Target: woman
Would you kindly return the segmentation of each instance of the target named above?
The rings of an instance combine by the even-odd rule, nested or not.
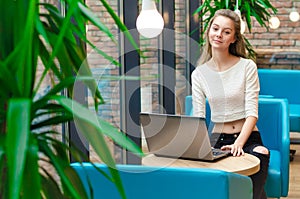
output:
[[[207,98],[211,109],[211,119],[213,123],[212,137],[215,141],[214,147],[226,150],[230,150],[233,156],[242,156],[245,152],[257,156],[260,160],[260,171],[254,175],[250,176],[253,183],[253,199],[267,199],[264,188],[267,175],[269,160],[269,150],[263,144],[256,124],[258,117],[258,105],[259,83],[256,64],[251,60],[246,58],[246,52],[244,40],[240,32],[240,18],[235,12],[225,9],[217,11],[211,20],[206,35],[207,41],[198,66],[192,73],[192,93],[193,99],[194,115],[200,117],[205,117],[206,103]]]

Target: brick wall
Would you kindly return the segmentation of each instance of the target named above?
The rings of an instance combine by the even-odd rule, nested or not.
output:
[[[292,1],[276,0],[278,1],[271,0],[272,5],[278,9],[277,17],[280,19],[280,27],[277,29],[267,29],[262,27],[255,21],[252,23],[253,27],[251,33],[246,32],[245,36],[249,39],[250,42],[254,47],[257,54],[257,59],[256,61],[259,68],[272,68],[295,69],[300,69],[300,26],[300,21],[296,22],[291,22],[289,18],[289,14],[295,7],[299,13],[300,11],[300,0]]]
[[[119,54],[119,50],[118,45],[114,42],[105,34],[92,24],[87,24],[87,36],[90,41],[95,45],[95,48],[91,47],[88,44],[87,51],[87,59],[92,69],[93,74],[97,82],[98,87],[105,102],[105,104],[99,106],[98,115],[103,119],[104,119],[112,124],[117,127],[120,125],[120,108],[119,106],[120,102],[118,81],[109,80],[103,78],[105,77],[119,74],[119,70],[118,66],[113,65],[110,61],[98,53],[97,49],[98,49],[115,59],[118,60]],[[105,24],[114,36],[118,39],[118,30],[115,25],[113,20],[107,12],[101,2],[97,0],[86,0],[86,3],[90,8],[93,11],[103,24]],[[121,161],[120,160],[121,153],[117,152],[117,151],[110,139],[106,139],[108,144],[117,161]],[[90,160],[93,162],[101,162],[101,161],[92,148],[90,148]],[[108,0],[109,4],[116,13],[118,12],[118,0]],[[89,96],[88,100],[90,109],[93,109],[93,100],[89,92]]]

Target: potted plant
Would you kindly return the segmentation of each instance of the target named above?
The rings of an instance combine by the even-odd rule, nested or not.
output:
[[[203,2],[194,13],[199,15],[203,19],[202,24],[202,31],[200,40],[200,44],[204,45],[203,44],[205,41],[204,34],[208,26],[208,23],[214,15],[217,10],[222,9],[239,10],[241,15],[241,19],[246,22],[249,31],[251,34],[252,21],[254,17],[258,23],[263,27],[268,28],[268,23],[269,19],[272,15],[277,13],[277,9],[273,6],[269,0],[225,0],[204,0]],[[249,41],[244,36],[249,57],[254,58],[255,53]]]
[[[124,198],[124,192],[117,170],[113,169],[116,165],[104,139],[104,135],[109,136],[118,144],[137,154],[142,154],[141,149],[110,124],[98,117],[89,110],[72,99],[72,90],[76,80],[81,80],[94,94],[95,108],[103,102],[101,95],[93,78],[86,59],[84,44],[90,44],[85,35],[85,24],[89,22],[94,24],[110,38],[115,39],[110,32],[81,0],[64,0],[67,9],[66,17],[52,4],[36,0],[8,0],[0,2],[0,7],[2,16],[0,22],[0,80],[1,84],[0,93],[0,120],[1,124],[0,141],[0,198],[76,198],[80,199],[87,198],[87,194],[79,178],[71,167],[68,157],[68,152],[72,152],[75,157],[79,157],[80,153],[69,148],[66,144],[51,135],[59,133],[49,127],[76,120],[78,127],[90,143],[104,163],[110,166],[110,177]],[[120,29],[129,39],[135,45],[126,28],[105,0],[100,0],[107,11],[113,18]],[[39,89],[45,77],[49,72],[53,76],[51,89],[37,99]],[[55,176],[43,167],[43,163],[49,164],[53,169]],[[36,75],[40,65],[42,72],[40,76]],[[65,90],[69,93],[66,97],[60,94]],[[110,56],[103,53],[106,58],[114,61]],[[79,71],[84,71],[77,77]]]

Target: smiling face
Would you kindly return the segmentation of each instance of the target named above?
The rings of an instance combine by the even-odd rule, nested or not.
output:
[[[210,43],[212,48],[215,49],[228,50],[231,43],[234,43],[236,39],[235,38],[235,29],[234,20],[233,22],[230,18],[222,16],[217,16],[213,21],[210,27],[208,34],[209,41]]]

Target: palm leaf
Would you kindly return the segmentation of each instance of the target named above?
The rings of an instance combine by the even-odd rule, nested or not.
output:
[[[39,146],[43,151],[46,156],[50,159],[52,164],[57,172],[59,176],[65,192],[67,192],[72,198],[79,199],[84,199],[85,197],[79,194],[75,189],[67,175],[65,174],[65,170],[67,167],[68,160],[66,159],[62,159],[56,156],[56,155],[48,145],[48,143],[41,140],[39,142]]]
[[[0,27],[3,31],[0,38],[0,82],[2,86],[0,90],[0,124],[8,128],[1,128],[0,139],[0,197],[21,198],[87,198],[88,196],[79,178],[71,168],[67,154],[68,150],[80,160],[81,154],[77,151],[51,136],[54,132],[45,127],[70,121],[75,117],[77,122],[79,121],[78,127],[95,149],[100,158],[111,167],[109,175],[100,171],[103,175],[115,183],[122,197],[126,198],[119,174],[115,167],[115,162],[105,142],[105,136],[111,137],[116,143],[137,154],[141,154],[140,148],[114,127],[105,121],[99,118],[89,121],[92,112],[68,98],[72,95],[66,97],[56,96],[66,89],[70,95],[74,85],[78,81],[82,81],[94,94],[95,105],[104,102],[86,60],[85,43],[95,47],[93,43],[87,40],[85,33],[85,23],[90,22],[95,25],[113,41],[117,41],[109,30],[89,9],[81,0],[68,0],[64,1],[68,10],[66,16],[62,16],[61,12],[54,6],[50,4],[39,4],[39,0],[20,0],[18,1],[0,1],[0,11],[2,15]],[[119,27],[139,53],[139,48],[125,26],[107,2],[102,0],[103,5]],[[40,153],[46,156],[60,178],[61,186],[38,164]],[[38,99],[35,98],[46,76],[50,71],[53,75],[52,82],[54,87],[43,96]],[[120,65],[119,63],[100,49],[95,49],[98,53],[116,65]],[[39,59],[44,67],[40,78],[35,77]],[[54,105],[53,100],[59,103]],[[46,119],[41,119],[46,115]]]
[[[129,32],[127,28],[122,22],[119,17],[109,5],[106,0],[100,0],[104,7],[105,7],[107,11],[112,17],[116,24],[119,28],[124,34],[129,41],[137,52],[140,54],[141,54],[139,46],[137,44],[132,36]]]
[[[39,172],[38,157],[38,147],[37,140],[31,135],[30,137],[28,146],[27,151],[27,160],[26,160],[24,176],[23,181],[23,199],[33,199],[31,198],[37,199],[41,198],[40,190],[41,188],[40,176]]]
[[[9,198],[14,199],[18,199],[21,188],[23,178],[23,174],[26,158],[26,153],[28,146],[28,142],[30,130],[29,131],[30,125],[29,127],[30,121],[30,117],[28,117],[28,113],[30,113],[30,100],[26,99],[11,99],[9,103],[7,115],[7,138],[6,142],[7,152],[7,162],[9,169],[8,171],[9,183],[14,186],[9,186]]]
[[[139,147],[123,133],[119,131],[108,122],[98,117],[97,115],[75,101],[74,101],[62,96],[52,96],[52,99],[55,100],[61,105],[66,108],[69,112],[73,114],[76,119],[75,121],[78,121],[78,123],[82,122],[86,122],[89,127],[97,129],[97,134],[101,134],[98,132],[100,132],[108,136],[114,140],[115,142],[129,150],[138,155],[143,155],[143,153]],[[86,131],[82,132],[86,137],[90,137],[92,140],[97,138],[94,138],[87,134],[90,133],[86,130]],[[86,127],[89,129],[91,128]]]
[[[78,7],[83,14],[86,18],[88,20],[94,25],[100,29],[98,30],[100,30],[106,34],[112,41],[116,42],[116,41],[113,35],[109,29],[108,29],[106,25],[101,22],[92,11],[80,2],[78,2]]]

